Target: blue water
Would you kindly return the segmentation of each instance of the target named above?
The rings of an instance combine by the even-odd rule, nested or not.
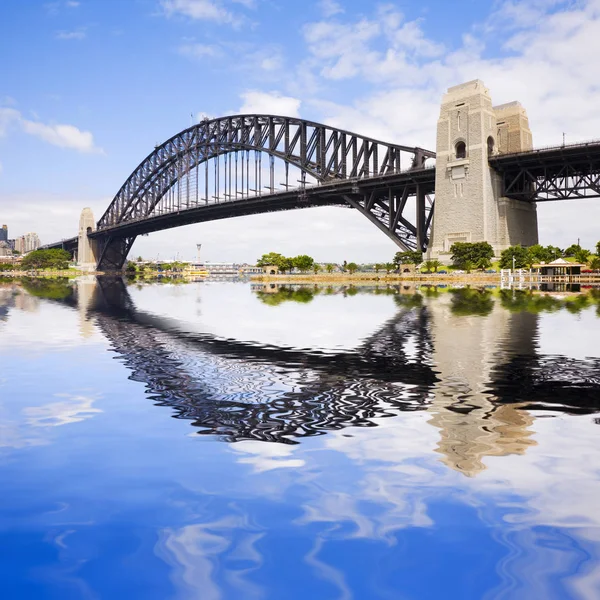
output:
[[[3,598],[396,599],[594,599],[600,597],[600,361],[599,295],[544,297],[511,292],[333,288],[316,290],[267,289],[245,283],[129,284],[83,280],[74,285],[0,284],[0,576]]]

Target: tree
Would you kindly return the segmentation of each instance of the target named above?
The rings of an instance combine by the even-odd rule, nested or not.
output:
[[[327,263],[326,265],[326,269],[327,273],[331,274],[333,271],[335,267],[334,268],[334,264],[330,263]]]
[[[377,274],[379,271],[384,269],[384,265],[381,263],[377,263],[374,265],[374,269]]]
[[[321,271],[321,267],[318,263],[314,263],[313,266],[313,272],[315,275],[318,274],[319,271]]]
[[[545,262],[543,263],[551,262],[550,253],[547,248],[539,244],[534,245],[529,247],[528,252],[530,260],[530,264],[539,263]]]
[[[436,273],[441,266],[443,266],[441,262],[439,260],[435,259],[430,261],[430,265]]]
[[[285,260],[286,260],[284,256],[278,253],[272,252],[263,255],[255,264],[260,267],[271,266],[273,265],[278,267],[281,270],[283,270],[282,265]]]
[[[598,241],[596,245],[596,255],[599,256],[600,256],[600,241]]]
[[[384,268],[387,274],[389,275],[390,272],[395,269],[395,264],[391,262],[389,262],[384,264]]]
[[[424,263],[424,266],[427,273],[436,272],[440,266],[442,266],[441,262],[437,260],[429,260]]]
[[[596,256],[597,257],[592,257],[589,261],[589,265],[592,270],[600,270],[600,257]]]
[[[494,255],[494,251],[491,245],[487,242],[477,242],[473,243],[467,242],[455,242],[450,249],[452,253],[452,260],[455,266],[467,270],[466,264],[470,262],[471,268],[476,267],[480,269],[489,268],[492,259]]]
[[[570,246],[564,251],[564,256],[567,257],[574,257],[577,252],[581,250],[581,246],[578,244],[574,244]]]
[[[528,265],[529,255],[527,249],[519,245],[515,246],[512,246],[506,249],[501,253],[500,264],[500,268],[505,269],[513,269],[513,256],[515,260],[514,263],[514,268],[523,268]]]
[[[344,261],[345,262],[345,266],[349,273],[351,274],[355,273],[358,269],[358,265],[357,264],[353,262],[347,263]]]
[[[282,257],[282,258],[277,266],[278,266],[281,271],[285,273],[286,271],[291,274],[291,272],[294,267],[293,259],[291,258]]]
[[[23,269],[45,269],[49,268],[59,270],[64,270],[68,268],[71,257],[70,253],[61,249],[52,249],[48,250],[36,250],[26,255],[21,264],[22,264]]]
[[[314,259],[307,255],[298,255],[292,259],[293,266],[302,272],[308,271],[312,269],[314,264]]]
[[[591,253],[590,251],[586,249],[580,248],[579,250],[575,252],[574,256],[577,262],[582,263],[587,263],[588,260]]]
[[[394,257],[393,262],[396,266],[403,264],[413,264],[417,265],[421,263],[423,259],[422,252],[416,251],[406,251],[402,252],[397,252]]]
[[[564,251],[557,247],[550,245],[549,244],[546,248],[548,261],[551,262],[558,259],[559,258],[563,257],[564,253]]]

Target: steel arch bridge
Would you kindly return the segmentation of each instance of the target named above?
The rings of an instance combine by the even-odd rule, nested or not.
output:
[[[425,167],[425,160],[435,157],[435,153],[421,148],[387,143],[311,121],[275,115],[234,115],[202,122],[182,131],[154,149],[136,168],[123,185],[88,237],[97,240],[97,268],[101,271],[120,270],[137,235],[187,224],[246,215],[316,206],[337,205],[357,209],[385,233],[402,249],[426,249],[433,212],[434,169]]]

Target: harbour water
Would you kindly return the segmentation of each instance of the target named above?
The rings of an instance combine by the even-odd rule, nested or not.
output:
[[[520,290],[391,286],[285,287],[216,282],[152,284],[89,278],[77,282],[33,281],[0,283],[0,575],[3,598],[284,599],[595,599],[600,597],[600,292],[546,294]]]

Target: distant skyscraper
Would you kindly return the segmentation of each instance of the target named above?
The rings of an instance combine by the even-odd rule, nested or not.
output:
[[[41,246],[39,238],[37,234],[33,232],[29,232],[24,235],[19,237],[15,239],[15,250],[22,254],[24,254],[36,250]]]
[[[25,237],[25,252],[30,252],[38,249],[41,244],[39,238],[37,234],[33,232],[25,233],[24,239]]]
[[[0,230],[0,241],[8,242],[8,228],[6,224],[4,224]]]

